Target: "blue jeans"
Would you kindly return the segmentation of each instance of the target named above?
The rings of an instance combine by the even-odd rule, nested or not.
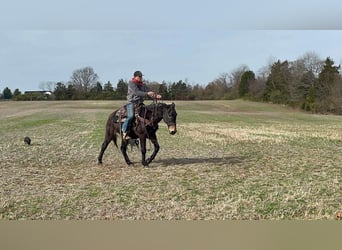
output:
[[[134,113],[134,107],[133,103],[129,103],[126,105],[127,111],[127,117],[122,126],[122,131],[123,133],[127,132],[127,131],[131,124],[132,119],[133,121]]]

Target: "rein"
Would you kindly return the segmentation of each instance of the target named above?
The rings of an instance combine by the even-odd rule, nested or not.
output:
[[[153,123],[154,119],[153,120],[154,116],[153,118],[154,114],[154,111],[152,111],[152,119],[150,120],[146,118],[147,113],[147,109],[145,108],[144,116],[142,118],[139,114],[137,117],[140,121],[142,121],[145,128]]]
[[[158,106],[157,108],[158,103],[157,103],[155,98],[154,97],[153,104],[153,110],[151,110],[152,114],[151,119],[147,119],[146,117],[148,110],[148,109],[145,105],[144,117],[142,117],[138,115],[137,117],[143,124],[143,126],[145,130],[147,137],[148,138],[149,138],[149,134],[147,130],[147,126],[149,126],[153,125],[155,119],[155,115],[158,111]]]
[[[146,106],[145,105],[145,109],[144,116],[143,117],[139,116],[137,116],[138,119],[143,122],[144,127],[146,128],[146,126],[151,126],[153,123],[155,119],[155,115],[157,114],[158,110],[158,103],[155,97],[153,100],[153,110],[151,110],[152,114],[151,119],[147,119],[146,117],[148,110]]]
[[[145,120],[149,121],[147,125],[151,125],[155,119],[155,114],[157,114],[158,110],[158,104],[163,102],[162,101],[162,99],[159,103],[156,97],[153,97],[153,107],[151,120],[146,119],[147,109],[145,109],[144,120]]]

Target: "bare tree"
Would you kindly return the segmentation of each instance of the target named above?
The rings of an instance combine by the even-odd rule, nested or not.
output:
[[[44,91],[48,91],[53,92],[56,86],[56,83],[52,81],[47,81],[45,82],[41,82],[39,85],[39,89],[43,90]]]
[[[303,56],[298,59],[298,61],[302,61],[303,64],[305,69],[307,72],[311,72],[317,77],[320,72],[322,71],[324,64],[324,60],[323,60],[314,52],[306,52]]]
[[[315,80],[314,74],[306,69],[305,63],[303,59],[299,59],[297,60],[289,63],[290,67],[290,70],[292,77],[291,81],[289,83],[290,103],[297,103],[304,102],[309,91],[311,87],[312,87]]]
[[[265,82],[268,76],[271,72],[272,67],[275,62],[277,61],[275,57],[271,56],[270,56],[267,61],[267,65],[260,68],[257,72],[258,77],[260,77],[260,78],[265,80]]]
[[[249,86],[249,93],[250,97],[252,100],[261,101],[264,93],[265,92],[266,84],[267,79],[263,77],[259,76],[257,79],[252,81]]]
[[[307,52],[302,56],[298,59],[290,63],[290,68],[292,79],[289,83],[290,98],[290,102],[299,104],[305,102],[310,90],[313,86],[316,80],[324,65],[324,61],[314,52]]]
[[[231,72],[230,77],[231,84],[234,86],[238,86],[241,80],[241,76],[246,72],[249,71],[249,67],[246,65],[242,65],[238,67]]]
[[[238,96],[238,89],[241,79],[242,75],[246,72],[249,71],[249,67],[246,65],[240,65],[240,66],[233,70],[231,72],[229,76],[230,80],[230,85],[229,87],[231,92],[230,94],[230,98],[237,98]]]
[[[92,67],[83,67],[85,68],[78,69],[74,71],[71,77],[71,81],[70,83],[79,91],[86,93],[88,93],[92,87],[96,86],[99,77],[98,76],[94,71]]]

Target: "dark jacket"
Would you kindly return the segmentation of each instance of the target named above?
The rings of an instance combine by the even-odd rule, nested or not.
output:
[[[148,96],[147,95],[147,90],[146,86],[141,84],[141,85],[138,84],[133,82],[131,79],[128,84],[127,101],[130,102],[134,103],[136,105],[141,103],[144,101],[144,97]]]

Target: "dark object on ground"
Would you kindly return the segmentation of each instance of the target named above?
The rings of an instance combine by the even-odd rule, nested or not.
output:
[[[29,145],[31,144],[31,139],[30,138],[26,136],[24,139],[24,142]]]
[[[131,151],[133,151],[133,148],[134,146],[138,148],[139,150],[139,139],[130,139],[129,138],[128,143],[131,147]]]

